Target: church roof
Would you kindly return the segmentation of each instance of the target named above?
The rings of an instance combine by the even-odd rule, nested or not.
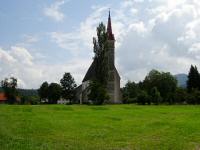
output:
[[[94,61],[93,61],[88,70],[82,82],[88,81],[94,79],[95,77],[95,65]],[[114,70],[117,76],[120,78],[119,74],[115,66],[114,69]]]
[[[95,65],[94,61],[93,61],[88,70],[82,82],[84,82],[95,78]]]

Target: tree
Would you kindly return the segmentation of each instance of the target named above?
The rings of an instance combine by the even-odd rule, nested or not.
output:
[[[167,101],[175,91],[177,87],[177,81],[175,77],[168,72],[160,72],[156,70],[151,70],[147,76],[146,76],[144,81],[143,82],[144,89],[149,93],[150,93],[152,88],[155,87],[157,88],[160,93],[161,97],[163,97],[164,100]]]
[[[56,83],[51,83],[48,88],[48,99],[50,104],[56,104],[57,102],[60,98],[61,97],[62,89],[60,85]]]
[[[188,97],[188,94],[186,89],[181,88],[177,88],[174,94],[174,102],[177,103],[183,103],[187,102],[188,98],[187,100]]]
[[[104,24],[102,23],[101,22],[97,28],[97,39],[95,38],[93,38],[94,51],[95,57],[94,55],[95,70],[96,80],[100,83],[105,87],[107,86],[108,74],[108,59],[106,53],[106,52],[108,49],[107,37],[106,28]]]
[[[146,103],[150,104],[150,98],[147,92],[145,91],[140,91],[140,92],[137,97],[137,103],[140,104],[145,105]]]
[[[38,96],[30,96],[22,95],[21,98],[21,104],[27,104],[36,105],[40,103],[39,98]]]
[[[161,103],[162,99],[162,98],[159,91],[158,91],[157,87],[153,87],[151,90],[150,95],[153,103],[157,105],[160,103]]]
[[[125,86],[122,90],[123,98],[123,102],[126,103],[134,103],[136,99],[137,95],[139,91],[137,84],[134,82],[128,81]]]
[[[48,97],[48,85],[49,87],[48,82],[45,82],[43,83],[42,84],[38,90],[38,93],[40,97],[40,100],[46,100]]]
[[[101,22],[97,28],[97,38],[93,38],[94,52],[94,62],[95,68],[94,73],[95,71],[95,77],[91,82],[89,88],[90,90],[89,97],[94,103],[101,104],[106,100],[107,100],[107,89],[106,91],[108,79],[108,58],[106,54],[108,49],[107,34],[105,25],[102,23]],[[93,88],[96,87],[97,89]],[[100,93],[95,93],[98,92]],[[97,99],[100,98],[99,100]]]
[[[109,97],[105,89],[102,85],[102,84],[95,80],[91,81],[89,86],[90,92],[88,95],[88,99],[92,101],[93,103],[94,104],[99,105],[103,104],[105,100],[109,100]]]
[[[65,99],[70,101],[70,103],[73,101],[75,101],[75,91],[76,85],[74,79],[71,75],[70,73],[66,73],[62,76],[64,77],[60,80],[60,82],[62,89],[62,97]]]
[[[200,89],[200,76],[198,70],[196,66],[191,65],[191,66],[188,76],[187,86],[188,92],[191,92],[193,88],[194,89]]]
[[[189,104],[200,104],[200,91],[196,89],[192,89],[190,93],[188,93],[187,102]]]
[[[1,82],[1,87],[2,87],[4,91],[6,96],[7,96],[8,100],[8,103],[11,104],[15,103],[16,102],[16,98],[18,94],[16,87],[17,89],[17,79],[13,77],[9,78],[11,79],[6,78],[2,81]]]

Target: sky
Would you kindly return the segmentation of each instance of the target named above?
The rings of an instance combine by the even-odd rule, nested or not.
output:
[[[129,80],[137,82],[143,79],[150,70],[155,69],[161,71],[170,72],[173,74],[184,73],[188,73],[191,63],[200,68],[200,0],[99,0],[81,0],[15,0],[0,0],[0,81],[7,77],[15,76],[18,80],[18,86],[21,88],[37,89],[44,81],[53,82],[59,82],[65,72],[70,72],[75,79],[76,83],[80,85],[84,76],[92,61],[93,55],[93,49],[92,40],[96,33],[96,28],[100,22],[107,24],[108,11],[110,7],[111,12],[113,31],[116,41],[116,48],[115,52],[116,60],[116,66],[121,77],[121,87]]]

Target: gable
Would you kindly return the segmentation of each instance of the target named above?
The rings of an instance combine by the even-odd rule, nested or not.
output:
[[[115,66],[115,72],[118,78],[121,79],[121,78]]]

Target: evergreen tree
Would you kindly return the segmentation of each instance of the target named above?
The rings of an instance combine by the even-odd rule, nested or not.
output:
[[[200,76],[198,70],[196,66],[191,65],[191,66],[188,76],[187,86],[188,92],[191,92],[193,88],[194,89],[200,89]]]
[[[71,104],[72,101],[75,101],[75,90],[76,86],[75,81],[71,74],[70,73],[66,73],[62,76],[64,77],[60,80],[60,82],[62,89],[62,96],[65,100],[69,100]]]

